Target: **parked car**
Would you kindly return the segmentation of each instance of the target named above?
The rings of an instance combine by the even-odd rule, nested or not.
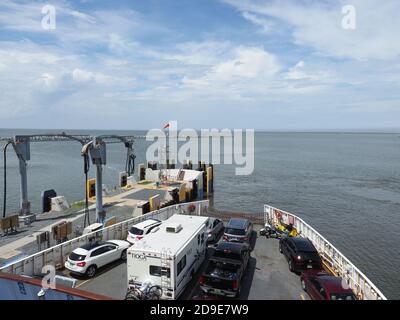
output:
[[[192,297],[191,300],[218,300],[222,299],[222,298],[215,295],[209,295],[202,293],[198,295]]]
[[[211,218],[213,217],[209,218],[209,223],[207,226],[207,231],[206,231],[208,235],[208,242],[213,242],[217,241],[219,237],[224,229],[224,225],[222,221],[216,218]]]
[[[290,271],[295,272],[300,272],[304,270],[311,269],[322,270],[322,261],[315,247],[311,241],[307,238],[297,237],[285,237],[280,239],[279,246],[279,251],[286,257]]]
[[[253,226],[251,222],[247,219],[235,218],[231,218],[226,227],[224,232],[223,239],[224,241],[233,242],[248,242],[250,241],[253,230]]]
[[[318,270],[308,270],[303,272],[300,277],[303,290],[307,292],[311,299],[316,300],[356,300],[356,297],[353,291],[348,287],[341,277],[333,276],[324,271]]]
[[[209,260],[205,270],[199,280],[201,289],[207,294],[218,295],[228,297],[237,297],[240,295],[241,287],[241,283],[247,267],[250,255],[250,248],[248,244],[242,243],[236,243],[220,241],[216,247],[215,250]]]
[[[148,219],[146,220],[138,223],[132,226],[128,232],[127,241],[132,244],[135,244],[136,242],[141,240],[148,234],[153,230],[161,225],[162,222],[158,220],[154,219]]]
[[[104,228],[103,224],[101,223],[94,223],[86,227],[83,231],[82,235],[88,234],[93,232],[98,231]]]
[[[122,240],[110,240],[106,242],[97,242],[84,245],[76,249],[69,255],[68,259],[65,263],[65,268],[73,273],[81,275],[85,275],[90,278],[95,276],[98,269],[110,263],[120,259],[126,260],[128,247],[131,246],[129,242]]]

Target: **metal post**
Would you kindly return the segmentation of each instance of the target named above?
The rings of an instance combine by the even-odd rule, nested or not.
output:
[[[13,140],[13,147],[19,160],[20,181],[21,183],[20,188],[21,192],[20,205],[20,215],[24,216],[26,215],[30,215],[30,202],[28,201],[27,172],[27,163],[30,159],[30,142],[29,137],[21,136],[15,136]]]
[[[96,221],[102,223],[105,217],[105,212],[103,209],[102,187],[102,166],[101,161],[100,163],[96,163],[96,186],[95,190],[96,196]]]
[[[106,165],[106,144],[102,139],[98,137],[94,137],[92,141],[86,145],[88,148],[92,162],[96,167],[96,186],[95,190],[96,200],[96,222],[103,223],[105,218],[106,214],[103,208],[102,185],[102,165]],[[83,152],[87,152],[84,149]],[[86,147],[83,148],[86,149]]]
[[[19,163],[20,179],[21,183],[20,188],[21,192],[20,207],[20,214],[23,215],[29,215],[30,213],[30,202],[28,201],[28,197],[27,176],[27,168],[26,170],[27,165],[26,161],[24,161],[20,156],[19,159]]]

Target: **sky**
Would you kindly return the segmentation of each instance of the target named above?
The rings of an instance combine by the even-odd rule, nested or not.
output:
[[[177,120],[179,128],[249,128],[265,130],[309,130],[386,129],[399,128],[400,110],[400,0],[173,0],[80,0],[54,0],[42,1],[0,0],[0,128],[139,129],[160,128],[169,120]],[[41,13],[46,4],[55,7],[55,28],[44,28],[42,22],[47,12]],[[342,8],[349,5],[354,9],[354,28],[344,28],[343,23],[350,15]]]

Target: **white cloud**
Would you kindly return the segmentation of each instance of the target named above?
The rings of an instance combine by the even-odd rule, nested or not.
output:
[[[73,70],[72,75],[73,80],[79,82],[87,82],[91,81],[95,79],[95,75],[92,72],[84,70],[78,68]]]
[[[240,47],[235,50],[237,54],[235,58],[222,63],[215,66],[212,71],[215,75],[215,77],[223,80],[232,79],[236,77],[249,78],[249,79],[259,77],[263,78],[271,76],[277,73],[280,69],[280,67],[275,56],[259,48],[250,48]]]
[[[300,2],[296,0],[263,1],[249,0],[224,0],[224,2],[231,4],[247,15],[246,19],[264,28],[269,27],[266,19],[271,18],[278,19],[286,25],[291,27],[293,41],[300,46],[309,46],[317,52],[328,56],[353,58],[358,60],[367,59],[394,59],[400,56],[400,41],[398,41],[398,30],[400,30],[400,22],[398,15],[400,4],[399,0],[354,0],[350,2],[356,8],[356,30],[346,30],[342,28],[342,7],[349,4],[348,0],[335,0],[324,2]],[[249,13],[259,17],[255,19],[249,18]]]
[[[3,28],[10,30],[23,31],[31,33],[34,32],[48,33],[48,30],[42,29],[41,21],[44,16],[41,11],[44,6],[50,4],[46,1],[42,1],[27,3],[8,0],[2,0],[0,3],[0,23]],[[56,18],[62,22],[69,18],[73,18],[75,25],[83,22],[91,24],[95,24],[96,18],[73,9],[71,7],[67,2],[60,0],[55,0],[50,3],[55,7]],[[57,28],[63,29],[60,23]]]
[[[55,81],[55,76],[49,73],[44,73],[40,76],[40,80],[44,83],[45,86],[49,88],[53,86]]]
[[[264,33],[268,33],[270,30],[270,25],[272,25],[272,21],[268,20],[264,18],[260,18],[260,17],[254,14],[244,11],[242,14],[245,19],[261,27],[262,32]]]
[[[290,68],[288,72],[284,75],[285,79],[292,80],[303,81],[325,81],[329,79],[329,77],[331,82],[333,81],[332,74],[328,75],[326,72],[316,71],[306,71],[306,67],[305,62],[301,60],[294,67]]]
[[[174,53],[168,53],[161,56],[162,58],[167,59],[176,60],[182,62],[186,64],[199,65],[204,65],[209,66],[219,62],[222,57],[227,57],[232,49],[232,44],[227,41],[218,42],[214,41],[202,41],[200,42],[189,42],[181,43],[177,44]]]
[[[94,17],[84,13],[74,10],[65,9],[65,12],[78,19],[81,19],[89,23],[94,24],[96,23],[96,19]]]
[[[154,34],[162,40],[167,29],[131,10],[93,11],[89,14],[78,11],[65,1],[59,1],[61,19],[57,21],[57,32],[36,34],[36,29],[30,29],[37,20],[30,11],[33,7],[7,0],[0,4],[9,6],[0,15],[0,26],[8,30],[24,30],[22,41],[0,41],[0,118],[6,119],[19,126],[20,119],[33,119],[38,115],[44,115],[69,125],[68,119],[78,126],[77,115],[89,115],[97,121],[103,119],[106,126],[115,119],[114,126],[120,125],[121,120],[133,127],[132,119],[141,114],[140,125],[146,126],[157,117],[149,117],[149,110],[159,116],[174,114],[178,117],[208,108],[217,114],[214,118],[231,113],[233,106],[243,114],[254,107],[263,111],[253,117],[254,122],[270,110],[282,110],[282,114],[312,106],[316,110],[324,110],[327,102],[333,104],[337,99],[338,109],[347,110],[346,106],[354,106],[352,113],[359,112],[364,101],[377,101],[382,92],[392,96],[391,108],[395,108],[396,96],[400,82],[399,63],[372,62],[348,59],[338,62],[325,56],[361,58],[370,57],[372,51],[358,52],[367,45],[345,47],[345,43],[330,25],[332,21],[328,8],[319,4],[311,7],[292,1],[281,2],[285,12],[274,2],[267,3],[247,1],[234,3],[245,19],[255,24],[265,36],[266,41],[258,41],[263,35],[258,34],[255,41],[250,35],[243,43],[233,37],[227,41],[226,35],[201,35],[201,40],[184,41],[189,38],[167,32],[168,43],[154,41]],[[290,26],[292,40],[299,46],[275,47],[271,40],[283,24]],[[312,30],[313,23],[321,23],[320,30]],[[146,35],[151,35],[150,41],[146,41]],[[394,50],[384,53],[392,56]],[[387,50],[386,40],[381,40]],[[315,49],[309,54],[309,47]],[[226,121],[232,121],[233,114]],[[386,105],[384,100],[379,106]]]
[[[231,48],[231,52],[232,57],[215,64],[203,75],[199,77],[191,79],[187,77],[183,78],[183,83],[191,87],[199,87],[201,88],[207,85],[212,87],[236,84],[243,89],[248,88],[262,82],[264,86],[274,78],[272,77],[280,71],[281,67],[276,57],[261,48],[255,47],[245,47],[241,46]],[[254,82],[249,82],[250,79]]]

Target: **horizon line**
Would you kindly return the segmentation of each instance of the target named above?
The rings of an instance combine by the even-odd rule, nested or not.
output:
[[[400,133],[400,128],[393,127],[391,128],[348,128],[324,129],[320,128],[312,129],[302,129],[298,128],[294,129],[266,129],[244,128],[224,128],[207,128],[208,129],[219,129],[217,130],[226,129],[243,129],[241,130],[251,129],[256,132],[275,133],[377,133],[396,134]],[[81,129],[71,128],[0,128],[0,130],[34,130],[36,131],[41,130],[45,131],[54,130],[58,132],[61,131],[71,130],[76,131],[141,131],[146,131],[159,128],[142,129],[113,129],[95,128],[87,129],[79,128]],[[194,130],[199,131],[206,128],[193,128]],[[158,129],[162,130],[162,126]]]

